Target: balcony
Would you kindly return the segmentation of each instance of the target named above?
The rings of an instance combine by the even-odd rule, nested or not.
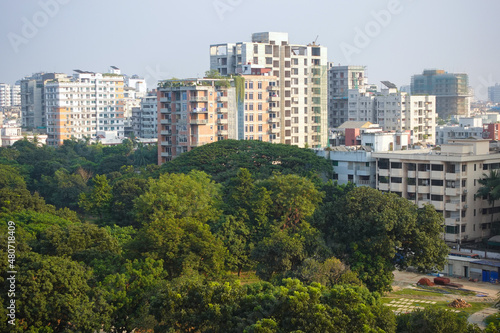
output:
[[[379,183],[378,190],[383,191],[389,191],[389,184],[387,183]]]
[[[160,124],[170,124],[172,123],[171,119],[161,119],[160,122]]]
[[[271,112],[279,112],[281,110],[280,107],[274,106],[269,106],[269,107],[268,111]]]
[[[219,113],[226,113],[228,112],[228,108],[226,107],[220,107],[215,110]]]
[[[442,186],[432,186],[431,189],[431,194],[442,195],[444,195],[445,190],[444,189]]]
[[[280,101],[280,97],[276,95],[277,96],[269,96],[268,100],[266,101],[271,102],[276,102]]]
[[[407,192],[411,193],[415,193],[416,191],[416,186],[414,185],[408,185],[407,188]]]
[[[217,133],[219,135],[228,135],[228,130],[218,130]]]
[[[433,179],[444,179],[444,172],[442,171],[431,171],[430,176]]]
[[[228,124],[228,119],[223,119],[224,118],[220,119],[217,119],[217,124],[221,125],[226,124]]]
[[[378,172],[379,172],[379,176],[381,176],[388,177],[389,175],[389,170],[387,169],[379,169]]]
[[[435,208],[437,210],[444,210],[444,202],[442,201],[431,201],[431,203]]]
[[[276,117],[272,117],[268,118],[268,123],[279,123],[280,119]]]
[[[446,188],[446,193],[444,193],[448,196],[455,196],[460,195],[460,189],[458,188]]]
[[[191,119],[190,122],[191,125],[203,125],[208,124],[208,120],[206,119]]]
[[[403,192],[403,190],[404,188],[402,183],[391,183],[390,188],[392,192]]]
[[[161,146],[171,146],[172,144],[172,142],[170,141],[161,141]]]
[[[162,135],[170,135],[172,132],[169,130],[161,130],[160,133]]]
[[[402,177],[403,175],[403,170],[401,169],[391,169],[391,176],[394,177]]]
[[[425,178],[430,178],[430,171],[418,171],[418,178],[427,179]]]
[[[282,132],[280,131],[280,127],[275,127],[277,128],[272,128],[270,129],[270,133],[275,134]]]
[[[445,210],[450,211],[458,211],[460,208],[460,201],[458,200],[447,200],[445,206]]]
[[[192,111],[194,113],[208,113],[208,109],[206,108],[193,108]]]
[[[191,96],[189,100],[191,102],[204,102],[208,101],[208,97],[204,96]]]
[[[226,102],[228,101],[228,97],[226,96],[217,96],[217,101],[222,102]]]
[[[446,180],[457,180],[458,178],[458,174],[456,173],[446,173]]]

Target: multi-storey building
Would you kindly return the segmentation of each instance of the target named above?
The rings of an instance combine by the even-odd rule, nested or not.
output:
[[[273,119],[280,130],[274,133],[278,142],[301,146],[318,147],[327,146],[327,140],[327,48],[313,43],[306,45],[289,44],[287,33],[270,32],[252,33],[252,42],[247,42],[216,44],[210,46],[210,68],[218,70],[221,75],[241,74],[243,66],[249,64],[261,66],[270,71],[269,73],[277,78],[277,89],[273,108],[276,110],[277,119]]]
[[[382,151],[407,149],[409,145],[409,141],[410,137],[409,133],[393,132],[384,132],[377,128],[366,127],[364,128],[353,128],[349,126],[351,128],[345,128],[346,132],[346,141],[348,141],[348,132],[355,130],[357,144],[331,147],[323,150],[316,150],[317,155],[322,156],[332,161],[334,175],[334,179],[341,185],[350,182],[360,186],[367,186],[376,188],[376,160],[372,155],[373,152]],[[351,123],[347,121],[345,124]]]
[[[481,117],[476,117],[472,118],[466,117],[460,117],[458,125],[438,126],[436,128],[436,144],[439,145],[448,143],[449,140],[459,139],[476,138],[482,139],[487,137],[486,131],[483,127],[483,122]]]
[[[415,95],[436,95],[436,112],[443,120],[452,115],[462,115],[469,116],[470,112],[470,105],[472,97],[470,89],[468,85],[468,75],[463,73],[459,74],[448,73],[443,70],[424,70],[422,75],[414,75],[411,80],[411,92]]]
[[[244,75],[229,79],[200,79],[168,80],[162,83],[158,90],[158,120],[159,128],[158,145],[159,165],[195,147],[209,143],[226,139],[235,139],[258,140],[272,142],[280,129],[278,120],[280,110],[274,105],[278,99],[276,82],[277,78],[273,76],[263,75]]]
[[[443,214],[445,223],[444,236],[445,241],[460,243],[466,241],[478,241],[489,236],[492,221],[496,221],[500,216],[500,202],[496,202],[493,208],[486,199],[475,195],[481,186],[478,180],[483,178],[491,170],[496,170],[500,168],[500,154],[496,152],[490,152],[488,140],[463,139],[465,140],[451,140],[446,144],[441,145],[440,150],[426,149],[386,152],[374,152],[371,156],[377,159],[377,189],[387,192],[393,192],[416,203],[420,208],[425,204],[432,204],[439,213]]]
[[[11,106],[21,106],[21,90],[20,81],[18,81],[13,85],[11,87],[11,97],[10,95]]]
[[[22,78],[20,87],[21,95],[21,107],[22,127],[29,130],[37,129],[43,132],[46,130],[47,122],[46,124],[45,103],[45,95],[44,88],[46,80],[52,80],[58,78],[64,78],[68,75],[57,73],[36,73],[29,77]]]
[[[349,98],[348,107],[348,121],[367,121],[378,124],[385,131],[412,131],[412,143],[423,142],[433,144],[435,140],[435,108],[436,104],[434,96],[413,96],[406,93],[398,92],[396,88],[388,82],[384,83],[389,86],[380,93],[368,92],[365,88],[351,89],[348,93]]]
[[[488,100],[494,103],[500,103],[500,86],[498,83],[494,86],[488,87]]]
[[[74,138],[96,138],[98,132],[107,131],[116,133],[117,137],[124,137],[124,113],[123,98],[124,81],[122,74],[104,73],[105,74],[76,70],[72,77],[56,78],[45,82],[44,101],[47,120],[47,145],[60,146],[64,140]]]
[[[11,106],[11,87],[9,84],[1,83],[0,84],[0,109]]]
[[[152,91],[147,93],[147,95],[141,99],[140,106],[132,109],[132,120],[134,135],[135,137],[149,139],[154,138],[158,138],[157,121],[158,117],[157,108],[157,90]]]
[[[349,90],[364,87],[367,83],[367,79],[365,75],[365,66],[336,66],[332,63],[329,63],[328,78],[328,126],[331,128],[336,128],[348,120],[348,116]]]

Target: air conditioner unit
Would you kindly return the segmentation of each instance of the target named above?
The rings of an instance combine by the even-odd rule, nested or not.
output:
[[[464,205],[463,208],[466,209],[467,209],[468,205]]]
[[[467,189],[464,189],[463,193],[465,194],[469,191]]]
[[[456,218],[456,221],[459,222],[460,222],[460,218]]]

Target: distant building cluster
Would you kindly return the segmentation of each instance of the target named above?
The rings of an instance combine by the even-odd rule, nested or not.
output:
[[[301,44],[289,43],[288,33],[274,32],[253,33],[250,41],[215,44],[209,46],[210,66],[207,77],[172,79],[159,82],[156,90],[148,90],[144,79],[136,75],[128,76],[112,65],[107,73],[75,70],[73,74],[53,73],[36,73],[22,79],[13,85],[0,84],[1,138],[4,147],[26,137],[39,143],[58,147],[67,139],[78,139],[115,145],[130,136],[142,143],[158,143],[158,163],[162,164],[199,146],[226,139],[253,140],[293,145],[314,149],[316,153],[332,161],[334,177],[340,184],[353,183],[395,193],[419,205],[432,204],[443,216],[445,222],[444,239],[454,243],[481,240],[490,234],[492,216],[499,218],[500,207],[492,207],[486,199],[474,196],[480,186],[479,181],[487,171],[500,169],[500,113],[500,84],[488,88],[489,102],[473,101],[468,75],[464,73],[451,73],[438,69],[427,69],[411,77],[411,84],[399,88],[389,81],[383,81],[381,86],[369,82],[365,66],[342,66],[328,61],[327,47],[315,43]]]

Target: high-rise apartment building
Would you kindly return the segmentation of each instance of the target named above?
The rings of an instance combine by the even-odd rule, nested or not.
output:
[[[158,122],[157,103],[157,91],[153,90],[141,99],[140,106],[132,109],[132,122],[134,134],[135,137],[149,139],[154,138],[158,138],[158,133],[157,126]]]
[[[9,84],[1,83],[0,84],[0,108],[11,106],[11,87]]]
[[[365,75],[365,66],[335,66],[331,63],[329,63],[328,78],[328,126],[331,128],[336,128],[348,120],[349,116],[348,117],[349,90],[364,87],[367,83],[367,79]]]
[[[22,78],[20,87],[21,93],[21,107],[22,127],[28,130],[38,129],[43,132],[46,130],[46,126],[45,99],[44,85],[47,80],[52,80],[58,78],[65,78],[66,74],[52,73],[36,73],[29,77]]]
[[[20,106],[21,104],[21,90],[20,81],[18,81],[13,85],[11,87],[11,94],[10,98],[11,102],[11,106]]]
[[[411,131],[412,135],[412,143],[423,142],[431,144],[435,143],[435,117],[436,97],[427,95],[423,96],[413,96],[406,93],[398,92],[395,86],[389,82],[383,82],[388,87],[377,94],[366,90],[364,87],[356,89],[352,89],[348,91],[348,121],[367,121],[378,124],[385,131]]]
[[[273,108],[276,109],[276,123],[279,129],[275,134],[277,142],[301,146],[318,147],[323,147],[327,145],[327,119],[328,115],[327,106],[327,48],[313,43],[306,45],[290,44],[287,33],[272,32],[252,33],[252,42],[246,42],[215,44],[210,46],[210,68],[218,71],[222,75],[240,74],[244,65],[256,65],[269,70],[269,74],[277,78],[277,89]]]
[[[98,73],[76,70],[72,77],[56,78],[45,82],[44,89],[44,101],[48,135],[47,144],[55,146],[61,145],[65,139],[80,138],[96,138],[99,132],[115,132],[117,137],[124,137],[124,113],[123,98],[124,81],[122,74],[106,73]]]
[[[159,164],[164,163],[193,148],[206,144],[226,139],[259,140],[269,142],[276,142],[275,136],[280,132],[278,117],[280,111],[276,106],[278,89],[276,85],[277,77],[261,74],[268,74],[266,70],[256,69],[253,74],[237,76],[232,79],[198,79],[168,80],[163,82],[158,90],[158,124],[159,128],[158,145],[158,155]]]
[[[494,86],[488,87],[488,100],[494,103],[500,103],[500,86],[498,83]]]
[[[486,198],[475,196],[481,186],[478,180],[483,178],[491,170],[500,170],[500,155],[496,152],[490,152],[489,140],[463,139],[465,140],[451,140],[446,144],[441,145],[441,150],[426,149],[386,152],[374,152],[371,156],[377,159],[377,190],[393,192],[416,203],[420,208],[425,204],[432,204],[439,213],[443,214],[445,224],[444,237],[446,241],[458,243],[483,239],[490,236],[492,221],[496,221],[500,216],[500,209],[496,206],[492,206]]]
[[[462,73],[458,74],[454,73],[448,73],[443,70],[424,70],[422,75],[414,75],[411,80],[411,91],[413,95],[436,95],[436,112],[443,120],[452,115],[460,115],[469,116],[470,110],[471,95],[468,80],[468,75]]]

